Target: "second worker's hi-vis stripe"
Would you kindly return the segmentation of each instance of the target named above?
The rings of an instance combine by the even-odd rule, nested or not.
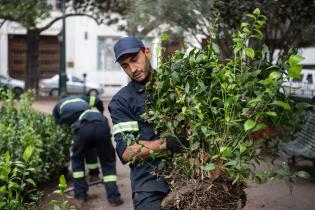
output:
[[[93,163],[95,164],[90,163],[88,165],[87,163],[87,168],[90,169],[97,169],[98,167],[98,163]]]
[[[62,114],[63,110],[63,107],[68,104],[78,102],[82,102],[86,103],[87,102],[80,98],[73,98],[75,99],[70,99],[65,101],[61,104],[59,109],[59,113]]]
[[[112,182],[117,181],[117,176],[115,175],[106,175],[108,176],[103,176],[103,182],[106,182],[104,183],[108,182]]]
[[[82,178],[86,175],[84,175],[84,171],[74,171],[73,174],[73,178]]]
[[[136,121],[130,121],[128,122],[124,122],[116,124],[113,127],[113,135],[127,131],[139,131],[138,122]]]
[[[79,117],[79,120],[81,120],[85,115],[86,114],[89,112],[94,112],[99,113],[99,111],[97,110],[88,110],[84,111]]]
[[[89,105],[92,107],[94,107],[96,98],[95,96],[91,96],[89,101]]]

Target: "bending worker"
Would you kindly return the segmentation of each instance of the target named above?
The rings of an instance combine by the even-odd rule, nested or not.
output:
[[[113,206],[120,206],[123,202],[120,197],[120,194],[116,183],[117,179],[116,172],[116,165],[115,154],[111,140],[111,133],[107,118],[103,114],[96,110],[91,110],[89,105],[86,101],[79,97],[72,96],[62,99],[56,106],[53,112],[56,119],[59,124],[72,124],[73,130],[72,129],[74,142],[73,141],[71,160],[74,182],[73,180],[75,198],[81,202],[86,201],[87,197],[88,186],[85,179],[85,175],[84,158],[91,150],[96,152],[100,162],[103,176],[103,180],[107,196],[108,202]]]
[[[98,97],[92,96],[71,96],[64,98],[58,102],[55,106],[53,110],[53,116],[57,124],[64,125],[71,125],[78,119],[80,114],[86,110],[91,108],[95,108],[102,113],[104,112],[104,108],[103,103]],[[85,152],[85,160],[87,167],[89,170],[89,181],[91,182],[99,180],[99,170],[97,157],[95,149],[92,149]]]

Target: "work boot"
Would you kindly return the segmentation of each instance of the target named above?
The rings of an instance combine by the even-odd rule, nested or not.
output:
[[[120,199],[120,194],[118,188],[116,184],[116,182],[107,182],[105,183],[104,183],[107,195],[107,199],[111,206],[115,207],[120,205],[124,203],[123,202],[121,198]]]
[[[119,197],[121,196],[117,197],[112,197],[107,199],[109,203],[112,207],[116,207],[122,205],[123,204],[123,200]]]

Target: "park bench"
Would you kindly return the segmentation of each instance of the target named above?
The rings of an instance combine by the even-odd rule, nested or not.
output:
[[[310,114],[306,122],[303,126],[301,131],[297,133],[294,141],[282,145],[282,151],[288,155],[289,155],[289,161],[292,166],[296,166],[296,159],[299,158],[310,160],[313,162],[314,174],[315,172],[315,110],[313,109],[310,113]]]

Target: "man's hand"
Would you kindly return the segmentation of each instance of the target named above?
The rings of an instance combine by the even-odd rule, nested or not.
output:
[[[173,153],[178,153],[182,151],[184,149],[182,148],[187,148],[189,146],[189,142],[187,138],[185,136],[181,135],[181,136],[174,137],[170,137],[166,138],[166,149],[172,152]]]

